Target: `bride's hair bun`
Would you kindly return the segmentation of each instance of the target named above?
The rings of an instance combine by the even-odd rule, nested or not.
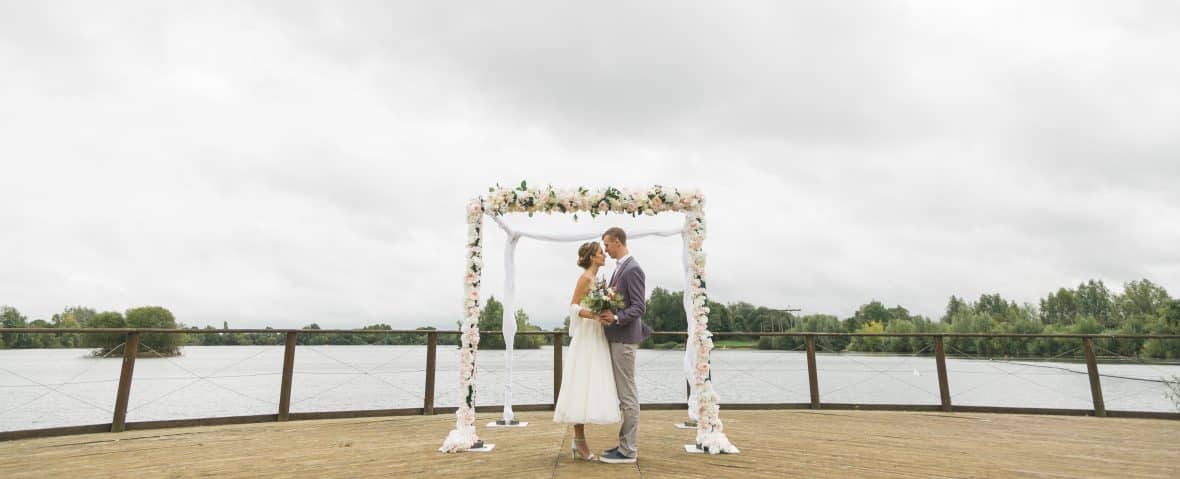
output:
[[[577,265],[586,270],[591,264],[592,258],[598,251],[598,243],[591,241],[582,244],[578,250],[578,258]]]

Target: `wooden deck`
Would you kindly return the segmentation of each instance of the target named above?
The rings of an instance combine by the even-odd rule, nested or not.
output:
[[[733,456],[688,455],[682,445],[693,440],[693,432],[671,427],[684,416],[680,411],[644,411],[640,433],[640,461],[634,465],[613,465],[575,461],[569,457],[570,430],[551,422],[549,412],[520,413],[518,417],[531,423],[527,429],[480,429],[483,439],[496,445],[495,452],[445,455],[435,451],[454,422],[451,415],[327,420],[137,431],[0,442],[0,477],[8,479],[107,477],[170,478],[204,477],[333,478],[406,477],[783,477],[830,478],[873,477],[901,478],[936,477],[1066,477],[1180,478],[1180,421],[1027,415],[805,410],[743,411],[723,411],[728,434],[743,452]],[[598,450],[613,445],[614,426],[589,426],[590,445]],[[495,414],[480,414],[480,425],[495,419]]]

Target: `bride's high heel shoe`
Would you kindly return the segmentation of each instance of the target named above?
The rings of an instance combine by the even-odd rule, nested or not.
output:
[[[580,459],[588,461],[597,461],[598,457],[594,454],[590,453],[586,456],[582,456],[577,447],[577,443],[580,442],[584,443],[584,440],[580,440],[574,437],[574,444],[571,445],[571,457],[574,459]]]

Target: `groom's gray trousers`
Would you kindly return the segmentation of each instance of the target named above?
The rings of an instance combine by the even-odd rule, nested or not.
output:
[[[609,342],[615,382],[623,419],[619,434],[619,452],[632,458],[637,456],[637,436],[640,413],[640,406],[635,379],[635,363],[637,348],[637,344]]]

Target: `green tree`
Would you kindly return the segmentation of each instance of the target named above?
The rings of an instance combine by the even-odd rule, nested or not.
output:
[[[8,306],[0,306],[0,326],[7,328],[25,328],[29,327],[26,317],[19,312],[16,308]],[[33,334],[13,333],[4,333],[0,335],[0,340],[7,348],[34,348],[38,346]]]
[[[514,349],[539,349],[545,342],[544,337],[539,335],[523,335],[517,334],[514,338]],[[542,331],[540,327],[531,324],[528,316],[523,309],[518,309],[515,314],[515,318],[518,333],[528,331]]]
[[[1166,290],[1146,279],[1126,282],[1123,293],[1115,297],[1117,315],[1121,321],[1136,316],[1149,317],[1159,317],[1166,313],[1166,309],[1171,300]]]
[[[721,303],[715,302],[711,300],[707,300],[706,305],[709,309],[709,330],[715,332],[722,332],[741,331],[734,328],[733,322],[728,307]]]
[[[1148,325],[1148,333],[1153,334],[1180,334],[1180,299],[1170,300],[1163,310],[1163,315]],[[1142,355],[1147,357],[1165,359],[1180,359],[1180,340],[1172,339],[1165,340],[1159,339],[1152,339],[1145,342],[1142,347]]]
[[[795,332],[844,333],[849,331],[845,328],[845,323],[835,316],[818,314],[810,314],[797,319],[789,330]],[[801,337],[789,336],[777,336],[772,338],[768,336],[764,336],[758,340],[758,349],[772,349],[791,350],[802,349],[805,344],[805,339]],[[850,338],[846,336],[820,336],[816,338],[817,351],[844,351],[850,342]]]
[[[80,306],[66,307],[62,312],[52,316],[53,327],[60,328],[79,328],[86,327],[90,319],[94,317],[97,313],[94,309]]]
[[[849,330],[860,330],[863,326],[873,322],[879,323],[882,327],[892,319],[896,313],[884,307],[880,301],[874,300],[860,306],[849,321]]]
[[[1166,290],[1146,279],[1124,283],[1123,293],[1114,296],[1114,314],[1118,328],[1112,331],[1117,334],[1134,335],[1149,334],[1160,322],[1167,312],[1168,305],[1171,300]],[[1145,353],[1146,339],[1102,340],[1103,346],[1123,356],[1133,357]]]
[[[329,343],[329,338],[327,334],[311,333],[301,333],[297,335],[297,345],[323,345]],[[322,329],[318,324],[314,322],[300,329],[307,330],[317,331]]]
[[[683,300],[683,292],[672,292],[656,286],[647,301],[647,307],[643,320],[656,331],[687,331],[687,322]],[[658,344],[663,343],[674,343],[683,344],[684,338],[672,336],[652,336],[650,343]]]
[[[949,326],[949,332],[960,333],[980,333],[991,332],[994,327],[992,317],[986,313],[976,312],[974,307],[961,312],[951,319]],[[949,354],[953,351],[973,355],[991,355],[992,345],[990,338],[976,337],[947,338],[946,343]]]
[[[876,352],[884,350],[884,342],[882,337],[874,337],[858,336],[853,338],[847,349],[854,351]],[[872,320],[860,326],[855,332],[858,333],[883,333],[885,327],[880,321]]]
[[[85,347],[96,348],[95,355],[105,355],[113,351],[112,350],[125,342],[126,333],[87,333],[82,336],[82,343]],[[115,312],[103,312],[94,314],[87,322],[86,328],[124,328],[128,327],[122,314]]]
[[[479,322],[480,331],[502,331],[503,313],[503,304],[491,296],[481,311]],[[533,349],[538,348],[545,342],[541,336],[517,334],[514,338],[514,349]],[[479,349],[505,349],[505,346],[503,335],[481,335]],[[518,309],[514,315],[518,332],[529,331],[539,331],[542,329],[531,324],[528,316],[522,309]]]
[[[759,325],[754,323],[753,317],[757,308],[751,304],[746,302],[738,302],[734,303],[730,303],[727,308],[729,313],[731,323],[733,330],[740,331],[761,331]]]
[[[456,345],[460,344],[460,339],[459,335],[451,334],[438,334],[438,345]],[[416,330],[423,330],[430,331],[437,330],[437,328],[430,326],[417,327]],[[425,341],[425,336],[423,336],[423,341]]]
[[[1059,288],[1056,293],[1051,293],[1045,298],[1040,301],[1040,305],[1041,321],[1047,325],[1056,324],[1067,325],[1072,324],[1079,310],[1076,294],[1071,290],[1064,288]]]
[[[952,295],[949,299],[946,307],[944,316],[940,317],[940,322],[948,324],[952,321],[952,317],[969,308],[968,304],[962,299],[954,295]]]
[[[51,319],[53,328],[74,329],[85,327],[93,316],[98,313],[93,309],[77,306],[65,308],[61,313],[54,314]],[[70,348],[82,346],[82,339],[78,333],[57,333],[55,336],[58,347],[65,347]]]
[[[177,325],[174,317],[170,311],[165,308],[157,306],[147,306],[137,308],[127,309],[124,318],[128,327],[146,329],[177,329]],[[143,333],[140,338],[140,353],[155,354],[163,356],[173,356],[179,354],[179,348],[186,340],[183,334],[171,333]]]
[[[1078,285],[1077,293],[1078,314],[1092,317],[1105,328],[1113,328],[1117,327],[1116,317],[1114,313],[1114,302],[1110,292],[1102,281],[1089,280],[1085,283]]]
[[[488,299],[480,313],[478,325],[481,331],[501,331],[503,322],[503,304],[497,300],[493,296]],[[503,337],[499,335],[485,335],[481,334],[479,349],[505,349]]]
[[[1002,296],[998,294],[985,294],[981,295],[978,301],[971,306],[976,313],[988,315],[994,323],[1004,323],[1019,319],[1022,315],[1020,308],[1014,301],[1005,300]]]

